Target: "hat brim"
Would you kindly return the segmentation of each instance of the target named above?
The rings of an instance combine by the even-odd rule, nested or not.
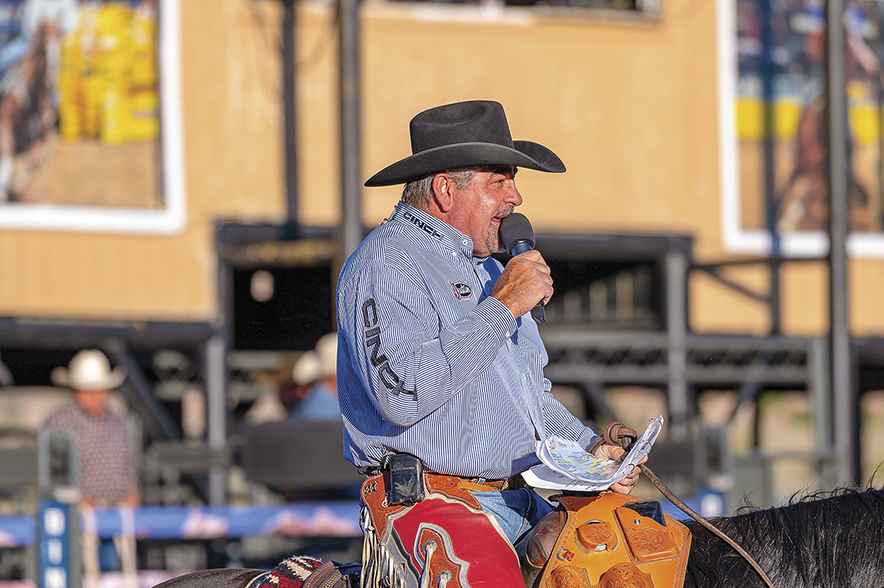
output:
[[[75,390],[100,389],[112,390],[117,388],[125,381],[127,374],[126,368],[119,366],[99,380],[91,381],[75,381],[68,369],[63,367],[57,367],[53,369],[50,375],[51,382],[57,386],[68,387]]]
[[[561,173],[567,170],[557,154],[542,145],[528,141],[513,141],[514,148],[492,143],[464,143],[437,147],[414,154],[388,166],[374,175],[365,182],[365,187],[374,187],[400,184],[445,170],[484,165],[509,165],[553,173]]]

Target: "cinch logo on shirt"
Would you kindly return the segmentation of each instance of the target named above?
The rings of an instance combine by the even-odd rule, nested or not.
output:
[[[369,299],[364,302],[362,308],[365,330],[365,346],[371,348],[371,364],[377,368],[379,380],[397,397],[400,393],[413,396],[416,400],[416,392],[403,389],[404,382],[390,367],[385,354],[379,354],[380,342],[380,329],[377,325],[378,315],[375,299]]]
[[[452,287],[453,287],[455,292],[455,296],[459,299],[468,300],[472,295],[472,291],[469,285],[464,283],[457,283],[451,282]]]
[[[444,237],[433,228],[433,227],[417,218],[409,212],[404,212],[404,218],[408,220],[426,232],[430,235],[440,240]]]

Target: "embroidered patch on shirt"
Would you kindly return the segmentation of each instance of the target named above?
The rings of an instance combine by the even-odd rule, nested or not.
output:
[[[453,286],[455,292],[455,296],[459,299],[468,300],[472,295],[472,291],[469,285],[464,283],[453,283],[452,281],[451,285]]]

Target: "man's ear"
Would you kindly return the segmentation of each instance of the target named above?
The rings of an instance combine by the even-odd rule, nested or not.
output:
[[[443,172],[435,175],[432,182],[434,197],[436,204],[441,212],[445,213],[449,212],[453,203],[453,194],[454,184],[451,178]]]

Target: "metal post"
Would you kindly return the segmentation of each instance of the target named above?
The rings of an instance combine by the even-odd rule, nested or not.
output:
[[[847,308],[848,304],[846,240],[848,231],[848,184],[849,176],[847,148],[847,124],[848,120],[844,66],[845,60],[845,35],[843,23],[843,0],[826,0],[826,56],[825,79],[828,151],[827,169],[829,182],[829,251],[828,255],[830,288],[830,381],[833,403],[834,443],[838,458],[840,483],[848,484],[856,481],[854,430],[857,425],[854,416],[855,397],[851,375],[851,355]]]
[[[283,52],[282,56],[283,72],[282,81],[283,85],[285,161],[284,165],[287,209],[287,221],[298,222],[297,165],[296,108],[295,69],[295,11],[294,0],[283,0],[284,6],[284,12],[282,36],[283,40]]]
[[[884,226],[884,115],[882,115],[882,107],[884,107],[884,79],[882,75],[881,66],[879,62],[876,67],[875,84],[875,106],[877,125],[877,168],[878,202],[876,218],[879,227]],[[873,10],[873,22],[879,23],[881,18],[880,5],[876,2],[872,4]],[[876,45],[880,46],[883,38],[879,27],[875,41]]]
[[[206,360],[207,422],[207,441],[211,450],[223,450],[226,444],[226,422],[227,418],[226,385],[226,366],[227,344],[223,337],[213,336],[207,341],[205,354]],[[209,474],[209,482],[208,499],[210,505],[222,505],[226,503],[226,472],[224,467],[213,466]]]
[[[362,186],[360,166],[361,145],[359,92],[360,88],[359,50],[360,41],[359,10],[358,0],[340,0],[339,67],[341,134],[340,139],[341,167],[342,211],[336,266],[333,270],[332,280],[336,281],[340,269],[344,261],[358,246],[363,236],[361,213],[361,192]]]
[[[775,159],[774,155],[775,141],[775,98],[774,83],[775,65],[773,60],[774,36],[772,22],[771,3],[767,1],[759,2],[761,28],[762,52],[760,63],[762,85],[763,123],[763,153],[764,181],[763,190],[765,201],[767,228],[771,238],[770,287],[769,299],[771,324],[770,329],[771,334],[779,334],[781,330],[780,289],[780,265],[778,258],[781,253],[781,240],[776,226],[778,204],[775,192]]]
[[[219,259],[218,278],[218,309],[212,335],[205,344],[204,353],[204,375],[206,390],[207,430],[207,440],[210,450],[221,451],[227,446],[227,385],[228,381],[227,356],[230,345],[230,325],[233,314],[233,283],[232,268],[225,262]],[[213,466],[209,473],[208,501],[212,505],[222,505],[226,503],[227,472],[223,466]]]
[[[817,461],[815,465],[817,473],[818,487],[822,489],[836,487],[839,483],[839,474],[835,470],[837,461],[833,443],[832,398],[829,388],[828,375],[830,371],[828,364],[829,358],[828,341],[824,338],[810,340],[808,351],[808,391],[811,397],[812,404]]]
[[[687,317],[686,312],[686,277],[688,264],[685,252],[676,247],[670,250],[665,258],[666,276],[666,300],[668,347],[668,397],[670,425],[670,439],[674,441],[686,440],[688,434],[689,404],[686,370],[687,357],[686,342]]]

